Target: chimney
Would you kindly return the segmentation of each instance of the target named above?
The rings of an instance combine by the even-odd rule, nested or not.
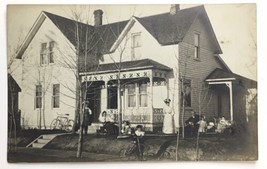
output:
[[[96,10],[94,12],[94,20],[95,26],[98,26],[102,25],[102,19],[103,11],[100,9]]]
[[[170,10],[170,14],[173,15],[177,14],[177,13],[180,9],[180,4],[172,4]]]

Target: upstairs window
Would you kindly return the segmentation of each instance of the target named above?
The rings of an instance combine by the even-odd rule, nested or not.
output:
[[[53,51],[54,47],[54,41],[50,41],[52,42],[49,42],[48,55],[48,63],[54,63],[54,49]]]
[[[132,60],[135,60],[140,59],[141,55],[141,33],[133,33],[132,36]]]
[[[196,59],[200,59],[200,53],[199,50],[200,52],[199,45],[200,35],[196,33],[194,35],[194,58]]]
[[[42,85],[36,85],[35,100],[35,108],[42,108]]]
[[[60,85],[58,84],[54,84],[53,87],[52,103],[52,107],[55,108],[59,108],[60,98]]]
[[[41,44],[40,57],[40,64],[43,65],[47,64],[54,63],[54,48],[55,42],[53,41],[48,42],[50,43],[43,43]]]
[[[41,65],[46,64],[47,64],[47,56],[46,58],[47,54],[47,43],[42,43],[41,46],[40,57],[40,61]]]

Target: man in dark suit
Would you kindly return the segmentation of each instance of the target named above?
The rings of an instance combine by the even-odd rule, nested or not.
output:
[[[84,115],[80,118],[84,117],[83,118],[83,120],[81,119],[81,122],[83,122],[82,126],[84,134],[87,134],[89,124],[90,126],[92,122],[92,112],[90,108],[89,107],[89,101],[85,101],[83,104],[83,111]]]
[[[192,111],[191,113],[192,115],[185,121],[185,125],[187,129],[188,133],[189,131],[191,136],[195,134],[194,133],[197,131],[198,127],[198,124],[197,124],[199,121],[199,116],[196,112]]]

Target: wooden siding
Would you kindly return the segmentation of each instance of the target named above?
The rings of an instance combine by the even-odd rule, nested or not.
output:
[[[216,59],[214,55],[215,50],[211,40],[211,33],[205,24],[205,19],[198,17],[194,22],[184,39],[184,41],[179,44],[179,53],[180,65],[179,67],[180,75],[185,76],[185,78],[191,80],[191,89],[192,87],[191,96],[191,107],[186,109],[185,120],[191,115],[190,111],[193,110],[199,113],[199,104],[200,106],[200,112],[206,115],[207,120],[216,114],[217,114],[218,108],[218,95],[214,90],[210,90],[208,85],[205,84],[205,78],[216,68],[221,68]],[[200,56],[198,60],[194,58],[194,33],[198,33],[200,36],[199,42],[200,46],[199,53],[200,51]]]

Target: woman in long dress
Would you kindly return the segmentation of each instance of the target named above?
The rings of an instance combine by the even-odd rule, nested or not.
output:
[[[164,101],[166,105],[165,106],[163,109],[164,116],[163,127],[163,133],[166,134],[173,134],[174,131],[173,116],[174,115],[173,110],[170,106],[170,101],[172,100],[168,99],[165,99]]]

